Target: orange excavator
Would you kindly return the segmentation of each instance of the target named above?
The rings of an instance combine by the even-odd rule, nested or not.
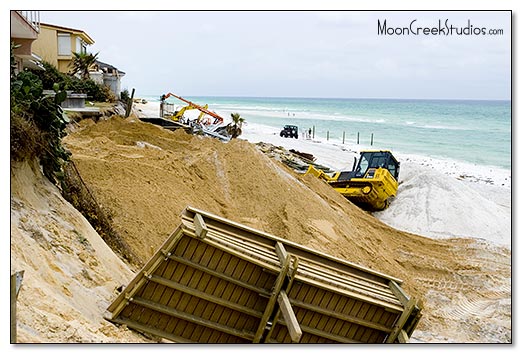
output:
[[[188,104],[191,109],[198,109],[203,114],[200,114],[197,121],[206,125],[213,124],[221,124],[225,121],[223,118],[214,112],[207,110],[208,105],[201,106],[190,101],[184,98],[169,92],[169,93],[165,94],[160,97],[160,116],[163,116],[163,109],[165,102],[165,100],[172,96]],[[206,121],[203,120],[203,116],[206,114],[214,118],[214,122],[210,122],[210,119]]]

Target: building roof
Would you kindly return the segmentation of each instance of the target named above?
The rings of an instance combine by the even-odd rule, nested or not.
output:
[[[61,26],[50,24],[44,23],[40,23],[40,27],[44,27],[55,29],[59,31],[68,32],[81,36],[87,44],[91,45],[95,43],[95,41],[85,32],[83,30],[77,29]]]
[[[122,71],[110,64],[105,63],[98,60],[96,60],[95,63],[100,69],[108,69],[117,71],[120,76],[124,76],[125,74],[126,73]]]

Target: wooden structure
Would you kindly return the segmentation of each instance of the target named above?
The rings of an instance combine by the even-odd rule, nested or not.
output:
[[[421,311],[414,299],[407,296],[400,287],[401,280],[313,250],[196,209],[189,207],[182,213],[181,224],[109,307],[110,321],[175,342],[216,343],[386,343],[407,342],[421,317]]]

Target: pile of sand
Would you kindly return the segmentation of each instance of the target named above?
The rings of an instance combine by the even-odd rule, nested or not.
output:
[[[133,118],[125,119],[114,117],[96,124],[88,120],[84,121],[64,140],[86,183],[104,209],[112,215],[115,228],[144,263],[180,222],[179,214],[188,205],[193,206],[324,252],[380,271],[405,280],[403,286],[408,293],[422,299],[424,303],[424,316],[414,336],[417,341],[460,342],[488,342],[503,343],[511,341],[511,279],[510,251],[471,239],[434,240],[393,229],[356,207],[324,183],[310,176],[300,176],[264,155],[248,142],[240,140],[223,143],[214,139],[189,135],[181,131],[171,132]]]
[[[180,222],[179,214],[187,204],[403,279],[406,292],[422,299],[424,303],[423,317],[413,337],[416,342],[458,342],[505,343],[511,341],[511,250],[471,239],[433,240],[392,229],[356,207],[318,179],[297,175],[283,165],[268,158],[247,142],[238,140],[225,144],[216,140],[169,131],[131,119],[115,118],[95,124],[88,120],[81,122],[66,140],[83,178],[105,211],[112,216],[114,227],[144,262]],[[103,319],[106,309],[116,296],[115,288],[131,280],[133,271],[116,256],[87,222],[32,165],[12,165],[11,175],[11,271],[24,270],[25,274],[18,301],[18,342],[146,342],[151,340],[123,327],[117,327]]]
[[[78,211],[62,198],[58,189],[43,177],[38,166],[23,163],[11,166],[11,272],[25,271],[17,302],[17,342],[22,343],[60,343],[67,342],[98,343],[125,342],[152,342],[141,335],[122,327],[116,327],[102,317],[117,294],[114,289],[129,282],[133,275],[130,269],[115,255]]]

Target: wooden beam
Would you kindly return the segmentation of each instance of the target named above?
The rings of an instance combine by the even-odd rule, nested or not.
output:
[[[142,298],[136,297],[131,301],[137,304],[148,308],[152,310],[160,312],[170,316],[176,317],[205,327],[211,329],[226,333],[231,335],[249,340],[251,340],[254,338],[254,334],[250,332],[237,330],[237,329],[230,327],[190,314],[186,313],[158,303],[148,300]]]
[[[254,338],[253,343],[259,343],[265,330],[268,320],[272,314],[278,296],[280,292],[283,285],[285,279],[289,270],[290,262],[290,255],[286,259],[273,287],[272,294],[265,309],[264,313],[257,330]]]
[[[311,311],[334,318],[351,323],[373,329],[388,333],[392,332],[392,328],[387,327],[378,323],[369,321],[353,316],[348,315],[338,312],[325,309],[315,305],[309,304],[299,300],[291,299],[290,301],[292,305]]]
[[[394,343],[397,338],[400,332],[403,328],[403,327],[410,316],[413,310],[417,304],[417,301],[413,298],[411,298],[408,302],[403,311],[401,315],[394,326],[391,332],[386,341],[386,343]]]
[[[152,281],[165,286],[174,290],[177,290],[190,295],[210,302],[242,313],[248,315],[259,318],[262,316],[262,313],[251,308],[243,306],[233,302],[228,301],[216,296],[208,294],[204,292],[197,290],[167,279],[157,276],[153,275],[150,279]]]
[[[276,242],[275,247],[275,251],[280,261],[281,265],[283,265],[288,255],[286,251],[286,250],[281,242]]]
[[[403,290],[395,281],[391,280],[389,284],[390,289],[403,305],[405,307],[410,299],[409,298]]]
[[[305,283],[312,286],[322,289],[340,294],[340,295],[349,297],[353,299],[368,303],[369,305],[373,305],[380,306],[384,308],[390,312],[399,314],[403,312],[404,307],[397,301],[391,302],[382,300],[372,297],[347,289],[344,287],[339,287],[334,284],[327,283],[323,281],[318,277],[313,278],[308,274],[300,270],[300,273],[304,273],[296,275],[296,279]]]
[[[278,301],[280,308],[282,314],[289,332],[291,339],[292,337],[292,342],[297,343],[299,342],[302,335],[302,331],[300,327],[294,312],[290,303],[290,301],[285,291],[282,289],[278,297]]]
[[[269,262],[264,259],[256,258],[252,256],[230,247],[223,243],[218,241],[210,236],[213,232],[209,232],[207,237],[201,241],[209,245],[241,259],[245,260],[256,265],[264,268],[268,271],[272,272],[275,274],[279,273],[280,268]],[[191,237],[198,238],[190,229],[185,229],[184,232]]]
[[[270,296],[270,292],[265,289],[245,282],[222,273],[208,268],[202,265],[195,263],[184,258],[178,256],[172,255],[168,257],[174,261],[181,263],[206,273],[210,275],[227,281],[234,284],[255,292],[261,295],[268,297]]]
[[[130,328],[132,328],[142,333],[146,333],[166,339],[176,343],[196,343],[185,338],[173,335],[173,334],[160,330],[126,318],[119,317],[114,319],[106,318],[108,320],[114,323],[125,325]]]
[[[208,231],[208,229],[203,218],[201,214],[197,213],[196,212],[194,219],[195,233],[199,238],[204,239]]]
[[[128,301],[148,280],[146,274],[153,274],[160,264],[165,261],[165,255],[172,251],[175,246],[184,235],[184,230],[178,227],[164,244],[161,246],[160,251],[155,254],[145,265],[142,269],[133,279],[124,290],[120,294],[112,304],[107,308],[112,314],[112,318],[116,318],[118,316],[128,303]]]
[[[286,292],[285,290],[286,295],[290,291],[296,276],[299,262],[299,259],[296,257],[292,257],[293,259],[292,265],[290,266],[289,273],[290,271],[289,281],[286,287]],[[271,327],[264,340],[265,343],[270,343],[272,342],[271,337],[273,332],[275,328],[275,324],[279,322],[279,319],[281,314],[281,310],[279,307],[275,315],[273,320],[273,324]]]
[[[398,338],[399,343],[407,343],[409,342],[409,338],[407,334],[404,330],[401,329],[399,333]]]
[[[359,341],[353,340],[346,337],[345,337],[327,332],[314,328],[302,325],[301,327],[302,331],[320,337],[325,338],[341,343],[362,343]]]

